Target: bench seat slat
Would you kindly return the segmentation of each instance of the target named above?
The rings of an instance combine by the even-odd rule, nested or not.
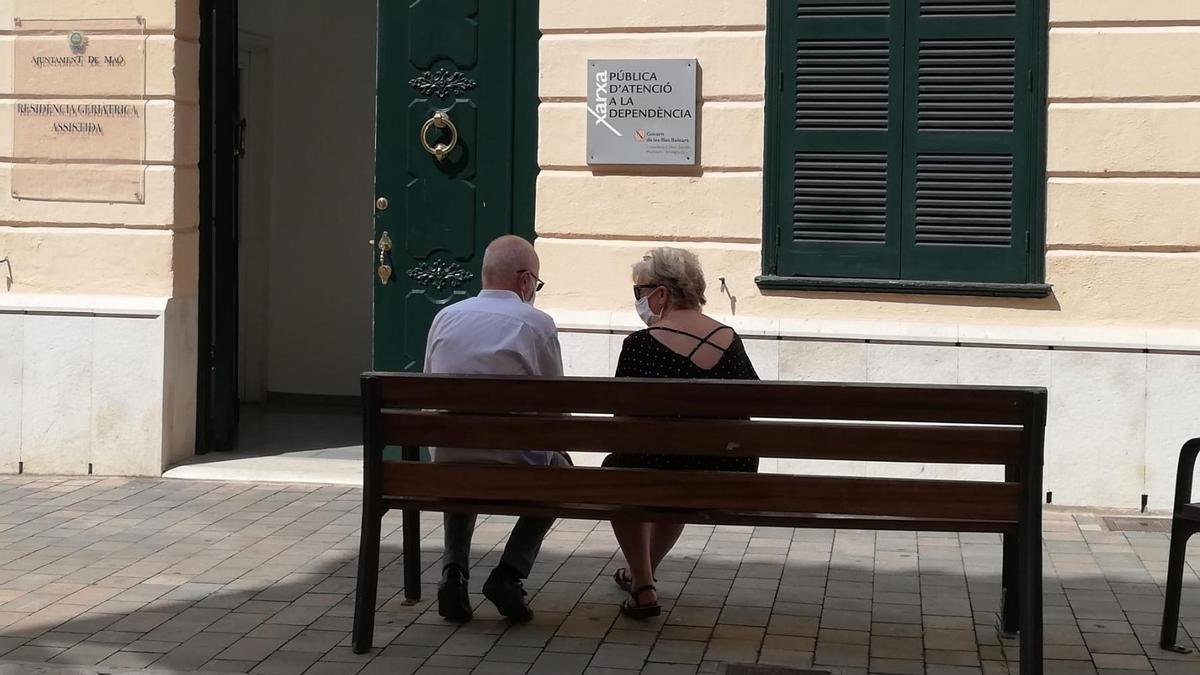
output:
[[[1179,508],[1177,515],[1189,520],[1200,522],[1200,503],[1193,503],[1191,504],[1187,504]]]
[[[871,478],[852,478],[637,469],[555,468],[506,465],[426,464],[413,462],[383,462],[382,493],[383,498],[416,498],[444,500],[470,500],[480,503],[555,503],[618,507],[763,512],[806,514],[832,512],[844,515],[969,521],[1016,522],[1019,516],[1020,485],[1013,483]]]
[[[384,413],[383,436],[389,444],[513,450],[571,450],[609,452],[645,452],[649,444],[657,454],[709,455],[967,464],[1015,464],[1021,460],[1022,429],[1010,427],[949,427],[808,423],[765,421],[532,416],[477,415],[395,410]]]
[[[976,424],[1024,425],[1027,411],[1042,391],[1034,389],[985,387],[834,384],[805,384],[750,381],[727,381],[566,378],[494,378],[470,376],[426,376],[418,374],[390,374],[380,379],[382,408],[435,409],[502,414],[526,412],[553,413],[610,413],[620,415],[673,416],[685,411],[690,418],[744,418],[751,417]]]
[[[415,509],[420,511],[478,513],[512,516],[526,516],[591,520],[611,520],[615,518],[633,518],[647,521],[710,525],[722,525],[822,529],[1000,533],[1012,532],[1017,524],[1009,521],[895,518],[856,516],[817,513],[803,514],[732,511],[699,511],[684,509],[643,509],[544,502],[513,502],[411,498],[385,498],[388,509]]]

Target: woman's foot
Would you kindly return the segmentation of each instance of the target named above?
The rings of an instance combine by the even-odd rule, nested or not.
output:
[[[659,616],[662,610],[658,602],[655,585],[644,585],[630,592],[630,597],[621,604],[621,613],[632,619],[643,620]]]
[[[620,589],[626,593],[631,593],[633,581],[627,569],[623,567],[618,569],[612,576],[613,580]]]

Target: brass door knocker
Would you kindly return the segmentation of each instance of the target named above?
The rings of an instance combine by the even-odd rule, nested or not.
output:
[[[443,111],[437,111],[422,125],[419,135],[420,142],[424,150],[435,157],[439,161],[443,160],[456,148],[459,137],[457,128],[447,113]],[[448,143],[439,143],[431,145],[428,138],[429,131],[435,127],[440,129],[444,128],[449,129],[450,138]]]

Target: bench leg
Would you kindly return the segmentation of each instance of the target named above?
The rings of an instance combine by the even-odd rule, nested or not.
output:
[[[1017,533],[1011,532],[1003,535],[1002,588],[1001,609],[1002,633],[1007,637],[1015,637],[1020,629],[1019,612],[1019,565],[1020,559]]]
[[[403,566],[405,593],[405,598],[408,603],[417,603],[421,598],[421,566],[420,543],[420,512],[415,510],[403,510],[402,515],[403,559]]]
[[[1177,635],[1182,589],[1182,581],[1188,540],[1195,530],[1191,525],[1175,517],[1172,527],[1164,609],[1160,643],[1161,648],[1178,653],[1188,653],[1192,650],[1177,644]]]
[[[1020,668],[1022,673],[1041,673],[1043,662],[1043,623],[1041,541],[1040,537],[1029,537],[1028,544],[1023,539],[1021,547],[1022,569],[1020,587]]]
[[[1018,552],[1019,577],[1018,584],[1020,591],[1018,600],[1021,632],[1021,650],[1020,654],[1021,674],[1042,673],[1043,667],[1042,623],[1043,619],[1042,598],[1042,474],[1038,471],[1030,471],[1025,476],[1026,483],[1022,501],[1026,501],[1021,516],[1021,523],[1016,534],[1016,548]]]
[[[1004,533],[1002,540],[1002,587],[1001,610],[1001,632],[1007,637],[1015,637],[1019,630],[1019,575],[1020,561],[1017,530]],[[1015,465],[1005,465],[1005,482],[1020,482],[1020,468]]]
[[[355,608],[352,639],[353,651],[358,654],[367,653],[372,647],[378,584],[382,513],[378,504],[364,504],[360,541]]]

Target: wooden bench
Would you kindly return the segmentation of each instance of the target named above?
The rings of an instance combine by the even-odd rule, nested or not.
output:
[[[1042,568],[1041,521],[1043,446],[1047,396],[1045,389],[658,380],[489,378],[367,373],[362,380],[364,415],[364,501],[353,639],[354,652],[364,653],[372,647],[379,563],[380,521],[387,509],[403,509],[402,532],[405,595],[410,602],[420,600],[419,512],[423,510],[610,520],[619,517],[687,523],[823,528],[1003,533],[1003,629],[1021,632],[1021,673],[1040,673],[1042,649]],[[586,468],[433,464],[416,462],[421,446],[632,453],[639,452],[1004,466],[1005,480],[995,482]],[[384,461],[383,451],[386,446],[400,446],[403,461]]]

